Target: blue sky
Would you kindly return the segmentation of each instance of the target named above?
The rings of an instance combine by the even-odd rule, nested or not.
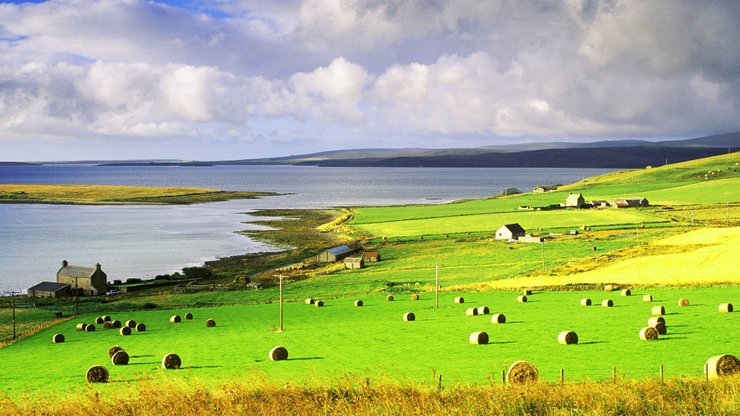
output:
[[[470,147],[528,141],[588,141],[630,138],[657,140],[740,131],[740,16],[740,2],[672,0],[473,1],[249,0],[182,1],[102,0],[54,0],[43,2],[0,2],[0,160],[38,160],[164,158],[211,160],[276,156],[346,148],[389,147]]]

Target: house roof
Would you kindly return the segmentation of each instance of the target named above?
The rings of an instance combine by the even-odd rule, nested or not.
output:
[[[506,228],[513,234],[525,233],[526,232],[524,228],[520,225],[518,223],[515,223],[511,224],[506,224],[502,226]]]
[[[354,252],[355,250],[350,247],[347,245],[344,245],[336,247],[326,250],[330,253],[334,255],[340,255]]]
[[[359,263],[363,262],[363,258],[361,257],[348,257],[344,259],[345,263]]]
[[[73,277],[89,277],[93,275],[96,269],[95,267],[88,267],[80,266],[68,265],[63,267],[59,270],[58,275],[68,276]]]
[[[365,252],[362,254],[366,257],[379,257],[379,253],[377,252]]]
[[[69,284],[54,282],[42,282],[28,289],[28,292],[33,291],[37,291],[56,292],[64,289],[70,286]]]

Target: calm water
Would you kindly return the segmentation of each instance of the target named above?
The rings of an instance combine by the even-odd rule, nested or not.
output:
[[[246,222],[256,219],[248,213],[265,208],[310,208],[365,205],[385,205],[415,203],[436,203],[494,195],[511,186],[527,191],[540,184],[568,183],[609,171],[600,169],[511,168],[478,169],[474,168],[329,168],[278,166],[147,167],[98,167],[90,165],[50,165],[25,167],[0,167],[0,183],[90,184],[205,187],[229,190],[264,191],[278,192],[284,195],[252,200],[243,200],[185,206],[93,206],[18,204],[0,204],[0,290],[23,290],[43,280],[53,281],[63,258],[77,265],[92,265],[100,261],[110,280],[132,277],[150,277],[179,270],[185,266],[224,256],[271,250],[269,246],[239,235],[234,231],[259,228]]]

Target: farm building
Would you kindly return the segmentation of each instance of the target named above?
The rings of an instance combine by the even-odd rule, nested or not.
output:
[[[367,262],[378,262],[382,259],[381,258],[380,254],[377,252],[364,252],[363,255],[363,260]]]
[[[527,235],[519,237],[517,241],[521,243],[540,243],[544,242],[544,237],[538,236]]]
[[[364,268],[364,262],[363,257],[348,257],[344,259],[344,263],[345,269],[360,269]]]
[[[570,193],[568,197],[566,199],[565,206],[568,207],[574,207],[579,208],[585,205],[585,200],[582,194],[580,193],[576,194],[572,193]]]
[[[92,267],[77,266],[71,265],[64,259],[61,269],[57,273],[57,282],[67,284],[74,290],[78,290],[80,295],[89,295],[93,296],[105,294],[108,290],[107,278],[107,274],[103,272],[99,263]]]
[[[553,185],[549,185],[551,186],[536,186],[533,190],[533,192],[538,193],[543,193],[545,192],[557,190],[557,186]]]
[[[359,248],[348,245],[342,245],[327,250],[317,255],[317,262],[322,263],[327,263],[336,262],[358,251]]]
[[[642,207],[645,207],[649,205],[649,201],[645,198],[621,198],[623,199],[618,199],[614,201],[613,205],[617,208]]]
[[[592,207],[596,208],[605,207],[609,207],[610,205],[610,203],[608,201],[604,200],[592,200],[594,201],[589,201],[589,203]]]
[[[69,284],[53,282],[42,282],[28,289],[27,292],[29,297],[46,297],[55,298],[67,296],[71,295],[72,292]]]
[[[500,240],[516,240],[520,237],[525,236],[526,232],[517,222],[513,224],[508,224],[504,225],[496,231],[495,239]]]

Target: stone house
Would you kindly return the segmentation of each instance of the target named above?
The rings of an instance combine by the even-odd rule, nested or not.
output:
[[[495,239],[500,240],[515,240],[526,235],[526,231],[517,223],[512,224],[508,224],[504,225],[497,230],[495,235]]]
[[[108,291],[107,274],[103,272],[99,263],[92,267],[70,265],[65,259],[61,267],[57,273],[57,282],[69,285],[73,294],[76,289],[80,295],[88,295],[92,296],[103,295]]]

